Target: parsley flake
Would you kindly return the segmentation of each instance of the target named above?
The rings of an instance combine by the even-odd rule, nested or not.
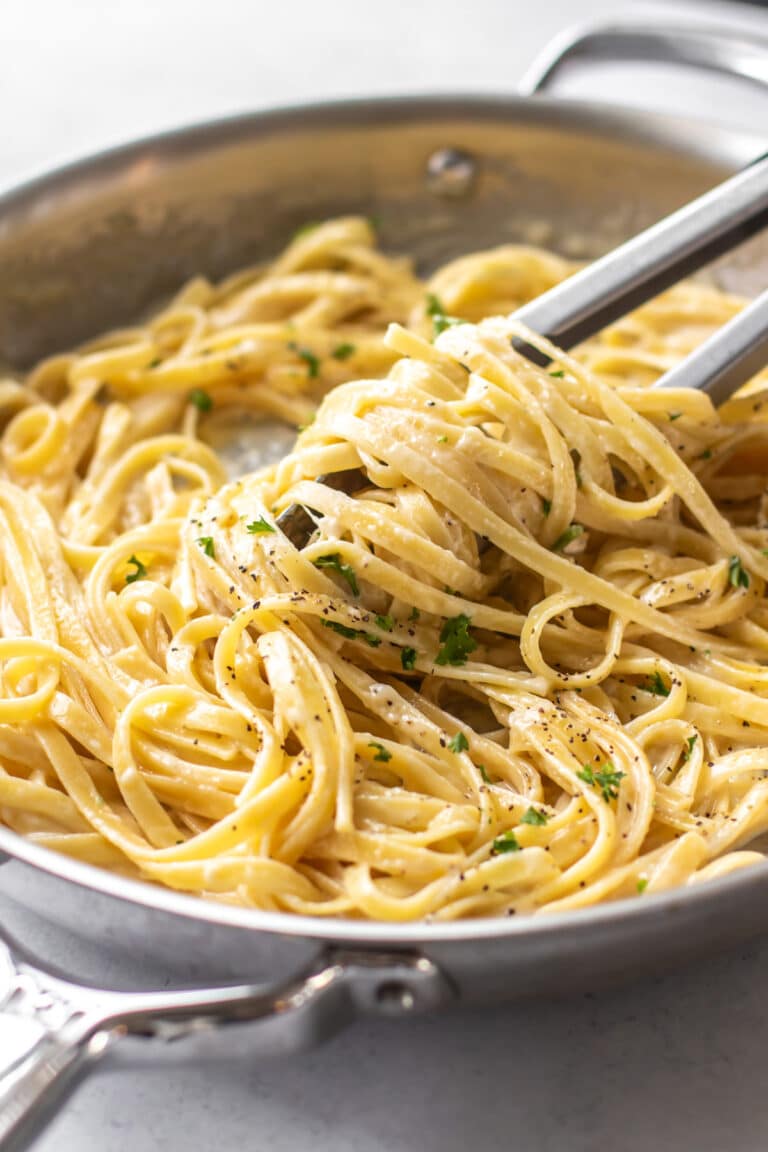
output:
[[[646,889],[649,882],[647,877],[640,877],[637,882],[637,890],[638,894],[642,894]]]
[[[347,639],[354,640],[364,640],[370,647],[378,647],[381,643],[381,638],[360,629],[355,629],[333,620],[320,619],[321,626],[331,629]]]
[[[431,317],[433,322],[433,334],[435,337],[439,335],[449,327],[462,323],[461,319],[447,314],[441,302],[437,296],[433,294],[427,294],[427,315]]]
[[[388,762],[392,758],[392,754],[386,749],[384,745],[376,741],[368,741],[368,747],[376,749],[376,755],[373,757],[374,761]]]
[[[317,378],[320,373],[320,360],[310,349],[300,346],[294,342],[289,342],[288,349],[292,351],[307,364],[307,375],[311,378]]]
[[[668,697],[670,693],[670,688],[666,683],[657,669],[643,686],[646,691],[654,695]]]
[[[409,671],[414,669],[417,657],[417,650],[411,647],[402,648],[400,657],[403,670]]]
[[[458,732],[448,743],[448,748],[451,752],[456,753],[467,751],[469,747],[469,744],[465,736],[462,732]]]
[[[359,596],[359,588],[354,570],[351,565],[342,561],[341,555],[337,552],[319,557],[312,561],[313,565],[317,568],[322,569],[331,569],[337,572],[348,584],[354,596]]]
[[[581,524],[573,523],[557,538],[552,547],[553,551],[564,551],[570,544],[584,533],[584,528]]]
[[[209,393],[202,389],[197,388],[190,391],[188,399],[200,412],[207,412],[211,410],[213,406],[213,400]]]
[[[529,807],[521,819],[521,823],[538,827],[546,825],[549,819],[548,814],[533,807]]]
[[[557,370],[548,372],[550,377],[560,379],[564,378],[565,374],[564,370],[561,369]]]
[[[686,740],[687,748],[684,750],[682,759],[685,764],[690,758],[697,740],[697,735],[693,735]]]
[[[621,771],[615,770],[611,761],[607,760],[603,769],[593,769],[591,765],[585,764],[582,770],[577,772],[577,776],[585,782],[600,789],[606,803],[618,796],[619,784],[626,774]]]
[[[487,785],[491,785],[492,781],[484,765],[480,764],[477,767],[482,779]]]
[[[743,587],[748,588],[750,584],[750,578],[748,573],[744,568],[739,557],[734,555],[729,558],[728,565],[728,573],[730,584],[735,588]]]
[[[492,846],[492,852],[494,855],[520,851],[521,847],[513,831],[509,830],[494,839]]]
[[[408,618],[409,621],[417,621],[420,617],[420,611],[417,607],[413,607],[411,612]]]
[[[683,414],[680,410],[675,412],[670,412],[667,414],[669,422],[673,422],[680,418]]]
[[[344,361],[351,357],[356,351],[356,346],[352,343],[346,342],[338,345],[331,351],[331,357],[339,361]]]
[[[253,534],[275,533],[276,529],[261,515],[259,518],[247,524],[246,529],[248,533]]]
[[[549,516],[552,508],[552,501],[546,498],[542,498],[541,502],[542,504],[542,509],[544,517]]]
[[[135,567],[135,571],[128,573],[125,578],[125,582],[129,584],[137,581],[146,578],[147,574],[147,568],[133,553],[126,563]]]
[[[212,536],[200,536],[196,541],[208,557],[215,558],[214,542]]]
[[[470,618],[463,613],[455,617],[447,619],[444,623],[439,636],[441,646],[434,661],[438,665],[460,666],[466,663],[469,654],[477,648],[477,643],[469,633]]]
[[[391,632],[394,627],[394,618],[389,615],[375,615],[375,621],[378,627],[384,631]]]

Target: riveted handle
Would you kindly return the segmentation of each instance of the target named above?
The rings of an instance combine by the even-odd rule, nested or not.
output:
[[[311,969],[274,989],[251,985],[142,993],[113,992],[79,985],[62,979],[29,962],[13,942],[0,940],[0,1152],[22,1152],[45,1126],[88,1067],[114,1048],[130,1050],[133,1059],[197,1060],[300,1048],[329,1037],[359,1013],[407,1014],[436,1008],[454,995],[451,984],[430,960],[418,955],[332,950],[322,953]]]
[[[575,61],[592,63],[633,62],[664,63],[701,69],[739,78],[764,88],[768,83],[768,37],[745,33],[724,25],[709,25],[646,24],[636,21],[581,25],[563,32],[551,41],[529,67],[518,86],[519,93],[529,96],[546,91],[566,65]]]

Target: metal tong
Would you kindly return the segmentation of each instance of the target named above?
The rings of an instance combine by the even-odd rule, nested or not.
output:
[[[519,310],[513,317],[565,350],[590,337],[616,319],[754,235],[768,225],[768,153],[732,177],[597,260]],[[768,289],[688,357],[658,380],[655,388],[695,388],[708,394],[715,405],[720,405],[768,361]],[[305,508],[292,504],[276,520],[281,529],[297,547],[303,547],[316,526]],[[362,472],[356,469],[319,476],[318,481],[350,495],[369,483]],[[542,353],[521,341],[515,341],[516,348],[538,364],[542,362]]]

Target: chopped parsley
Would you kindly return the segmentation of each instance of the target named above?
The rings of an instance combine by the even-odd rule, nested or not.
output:
[[[365,632],[364,630],[352,628],[333,620],[321,619],[320,621],[321,625],[334,631],[347,639],[356,640],[363,639],[370,647],[378,647],[381,643],[381,638],[372,634]]]
[[[320,373],[320,360],[310,349],[300,346],[294,342],[289,342],[288,347],[291,351],[295,352],[297,356],[305,362],[307,366],[307,375],[311,378],[317,378]]]
[[[434,662],[439,665],[461,666],[466,663],[469,654],[477,648],[477,643],[469,633],[470,618],[463,613],[455,617],[447,619],[444,623],[439,636],[441,645]]]
[[[211,558],[215,558],[214,542],[212,536],[200,536],[196,541],[200,546],[206,555]]]
[[[392,758],[392,754],[380,742],[374,741],[369,741],[368,747],[376,749],[376,755],[373,757],[374,761],[388,762]]]
[[[413,607],[410,614],[408,618],[409,621],[417,621],[420,617],[420,611],[417,607]]]
[[[306,422],[297,426],[297,431],[300,433],[304,431],[308,428],[315,422],[316,418],[316,414],[312,413],[308,418]]]
[[[670,688],[666,683],[657,669],[643,686],[646,691],[654,695],[668,697],[670,693]]]
[[[345,342],[338,345],[332,350],[331,355],[333,358],[339,361],[344,361],[351,357],[356,351],[356,344]]]
[[[411,647],[406,647],[401,650],[401,664],[404,671],[414,670],[417,657],[417,650]]]
[[[462,323],[462,319],[447,315],[441,302],[437,296],[433,294],[427,294],[427,315],[431,317],[433,322],[433,334],[435,337],[441,334],[447,328]]]
[[[483,781],[488,785],[493,784],[484,765],[480,764],[477,767]]]
[[[552,508],[552,501],[546,498],[542,498],[542,510],[545,517],[549,516]]]
[[[734,555],[729,558],[728,565],[728,572],[730,584],[735,588],[743,587],[748,588],[750,584],[750,578],[748,573],[744,568],[739,557]]]
[[[706,449],[705,451],[700,454],[699,459],[703,460],[707,460],[711,459],[712,455],[712,451],[710,449]]]
[[[207,412],[211,410],[213,406],[213,400],[209,393],[202,389],[197,388],[190,391],[188,399],[200,412]]]
[[[246,529],[248,533],[253,534],[275,533],[276,529],[261,515],[259,518],[247,524]]]
[[[319,222],[313,221],[309,221],[297,229],[294,233],[292,239],[295,241],[301,239],[317,229],[319,226]]]
[[[647,877],[641,877],[637,882],[637,890],[638,894],[642,894],[646,889],[649,882]]]
[[[443,434],[437,438],[437,442],[440,443],[447,443],[448,439],[447,435]]]
[[[675,421],[680,418],[683,414],[680,410],[675,412],[668,412],[668,418],[670,422]]]
[[[533,807],[529,807],[521,819],[521,823],[533,826],[543,826],[548,823],[549,815]]]
[[[494,839],[492,846],[492,852],[494,855],[520,851],[521,847],[513,831],[509,830]]]
[[[614,769],[612,762],[607,760],[603,769],[594,769],[590,764],[585,764],[582,769],[576,775],[585,782],[600,789],[604,800],[608,802],[618,796],[619,785],[626,773]]]
[[[378,627],[384,631],[391,632],[394,627],[394,618],[389,615],[375,615],[375,621]]]
[[[337,552],[319,557],[312,561],[313,565],[317,568],[334,570],[347,582],[354,596],[359,596],[359,588],[354,570],[350,565],[342,561],[341,555]]]
[[[697,740],[697,735],[693,735],[686,740],[687,746],[683,753],[683,763],[687,762],[690,758]]]
[[[560,369],[549,372],[550,377],[560,379],[564,378],[565,374],[564,370]]]
[[[458,753],[463,752],[468,750],[469,744],[465,736],[462,732],[458,732],[448,743],[448,748],[451,752]]]
[[[552,547],[554,551],[564,551],[570,544],[584,533],[584,528],[581,524],[573,523],[557,538]]]
[[[135,567],[135,571],[128,573],[125,578],[125,582],[129,584],[145,578],[147,575],[147,568],[133,553],[126,563]]]

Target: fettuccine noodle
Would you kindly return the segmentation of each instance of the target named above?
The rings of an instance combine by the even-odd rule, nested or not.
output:
[[[763,414],[768,377],[757,378],[719,412],[695,391],[654,391],[649,385],[738,310],[742,302],[703,284],[682,284],[567,356],[509,318],[515,308],[566,277],[574,266],[550,253],[517,245],[465,256],[421,283],[408,262],[379,253],[370,224],[354,217],[306,229],[274,262],[214,285],[197,278],[145,325],[112,333],[0,386],[0,820],[25,837],[78,859],[187,892],[268,910],[406,921],[563,910],[698,882],[764,859],[753,843],[768,827],[768,425]],[[280,462],[231,478],[215,447],[276,437],[266,417],[305,428]],[[539,368],[514,350],[516,336],[539,347],[552,362]]]

